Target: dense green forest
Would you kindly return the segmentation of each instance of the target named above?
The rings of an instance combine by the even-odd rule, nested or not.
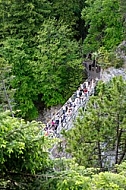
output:
[[[1,73],[2,80],[4,80],[12,100],[13,108],[20,110],[20,116],[27,119],[34,119],[37,117],[39,106],[42,110],[45,107],[49,107],[53,105],[62,104],[68,99],[85,77],[84,71],[82,63],[88,54],[99,51],[106,55],[106,50],[108,55],[124,38],[124,33],[125,13],[123,7],[125,6],[123,1],[111,0],[100,1],[102,0],[88,1],[68,0],[68,2],[56,0],[36,0],[32,1],[16,0],[0,0],[0,35],[1,57],[0,59]],[[1,94],[1,102],[4,107],[4,102]]]
[[[44,127],[42,123],[38,123],[32,120],[37,118],[39,109],[43,109],[49,107],[60,104],[64,104],[81,83],[87,77],[83,67],[83,61],[87,59],[88,55],[96,55],[100,65],[107,67],[111,65],[116,66],[120,66],[114,52],[119,44],[125,39],[126,35],[126,3],[122,0],[23,0],[0,0],[0,189],[33,190],[55,189],[60,190],[104,190],[126,190],[126,164],[125,160],[126,148],[126,121],[125,117],[126,111],[126,82],[121,78],[115,78],[107,84],[99,83],[95,95],[91,99],[88,104],[85,117],[82,109],[80,113],[80,117],[75,124],[75,127],[66,134],[64,133],[67,143],[67,151],[71,154],[73,159],[67,159],[63,158],[54,160],[50,159],[49,150],[58,140],[43,136],[40,132]],[[114,147],[116,151],[116,156],[115,161],[111,167],[107,161],[102,155],[103,152],[113,151]]]

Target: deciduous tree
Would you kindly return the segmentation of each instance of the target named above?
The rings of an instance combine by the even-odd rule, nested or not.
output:
[[[85,1],[87,2],[87,6],[83,9],[82,13],[82,17],[85,21],[86,26],[88,26],[88,33],[84,41],[84,51],[85,53],[89,53],[93,52],[97,50],[102,46],[109,50],[115,47],[120,43],[122,42],[123,38],[123,23],[120,11],[120,8],[118,0],[103,0],[105,1],[99,0],[94,0],[96,1],[88,0],[90,1]]]
[[[40,131],[43,130],[44,126],[43,127],[41,123],[38,123],[34,121],[25,123],[25,121],[24,120],[10,117],[6,112],[2,112],[4,113],[0,113],[0,168],[0,186],[4,188],[17,189],[29,189],[29,187],[34,181],[37,177],[36,175],[40,173],[43,174],[50,168],[51,168],[51,161],[49,158],[48,151],[51,146],[52,140],[47,137],[41,135]]]

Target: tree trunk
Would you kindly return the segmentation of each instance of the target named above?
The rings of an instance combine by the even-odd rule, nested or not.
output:
[[[118,162],[118,157],[119,149],[120,139],[122,132],[122,130],[119,130],[119,125],[120,127],[119,122],[119,114],[117,114],[117,125],[116,134],[117,132],[116,139],[117,137],[116,141],[115,154],[115,164],[119,163]]]
[[[103,167],[102,166],[102,159],[101,152],[100,141],[98,141],[98,159],[101,172]]]
[[[126,153],[126,141],[125,139],[125,143],[123,152],[119,160],[118,159],[118,164],[122,164],[120,163],[122,162],[124,157]]]

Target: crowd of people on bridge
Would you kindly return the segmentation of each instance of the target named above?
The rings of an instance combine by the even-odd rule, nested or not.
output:
[[[50,136],[52,137],[60,135],[60,132],[63,128],[66,129],[67,123],[73,116],[77,111],[80,106],[83,105],[83,104],[85,100],[90,94],[90,92],[94,93],[94,89],[95,83],[96,81],[92,79],[93,80],[86,81],[82,84],[79,87],[75,93],[69,99],[63,106],[54,116],[46,125],[44,129],[44,135],[46,136]]]

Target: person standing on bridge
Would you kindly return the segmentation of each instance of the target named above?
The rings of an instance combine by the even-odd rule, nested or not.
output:
[[[88,94],[88,89],[86,88],[85,87],[84,92],[84,93],[87,98]]]
[[[66,104],[67,103],[65,103],[62,108],[63,109],[63,113],[64,115],[67,111],[68,107]]]
[[[55,117],[55,131],[59,125],[59,113],[57,113]]]
[[[51,128],[54,129],[55,129],[55,121],[53,119],[51,122]]]
[[[80,98],[80,88],[78,88],[78,90],[76,92],[77,96],[76,99],[76,103],[79,104]]]

